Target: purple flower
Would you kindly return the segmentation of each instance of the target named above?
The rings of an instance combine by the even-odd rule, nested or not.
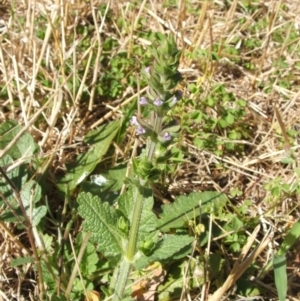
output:
[[[170,133],[166,132],[165,132],[163,136],[163,139],[166,141],[170,141],[172,137],[171,137]]]
[[[158,106],[158,107],[163,105],[163,101],[159,98],[158,98],[152,103],[156,106]]]
[[[174,96],[171,103],[173,105],[177,103],[178,101],[178,100],[176,96]]]
[[[130,120],[130,124],[132,125],[139,126],[140,125],[137,120],[137,117],[136,116],[132,116],[132,118]]]
[[[145,97],[141,97],[139,101],[139,104],[142,105],[147,105],[148,103],[147,99]]]
[[[150,74],[150,67],[146,67],[144,71],[145,71],[146,74]]]
[[[142,126],[138,125],[137,130],[137,135],[142,135],[146,133],[146,131]]]

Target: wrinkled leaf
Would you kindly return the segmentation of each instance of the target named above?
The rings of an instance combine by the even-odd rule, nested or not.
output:
[[[189,219],[193,219],[200,214],[206,213],[215,208],[222,207],[224,206],[227,200],[226,196],[224,194],[217,192],[212,192],[209,191],[205,192],[194,192],[187,196],[181,196],[176,199],[174,203],[162,206],[163,212],[158,222],[158,229],[165,232],[169,231],[173,228],[174,229],[183,227]]]
[[[78,212],[84,220],[83,225],[83,229],[87,232],[91,232],[92,234],[91,240],[97,244],[97,249],[101,251],[107,257],[118,257],[121,253],[124,246],[124,239],[123,235],[121,231],[117,229],[117,215],[113,207],[112,207],[106,202],[102,203],[100,198],[89,193],[81,192],[77,198],[78,204],[79,202]]]

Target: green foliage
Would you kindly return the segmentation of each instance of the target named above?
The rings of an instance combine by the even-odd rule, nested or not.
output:
[[[194,238],[187,235],[166,235],[157,241],[154,247],[151,252],[147,257],[140,257],[136,263],[136,267],[139,269],[143,268],[151,263],[151,262],[160,261],[160,262],[169,261],[172,259],[180,259],[187,255],[191,250],[191,244]]]
[[[227,92],[223,85],[216,85],[210,94],[205,99],[193,103],[195,109],[192,113],[184,114],[181,120],[182,128],[194,137],[193,142],[200,149],[204,149],[212,151],[219,155],[221,155],[227,152],[236,151],[243,152],[243,146],[234,141],[249,137],[249,130],[243,120],[245,113],[246,102],[242,99],[236,99],[232,93]],[[189,88],[191,92],[195,94],[195,98],[200,97],[202,92],[201,89],[194,85],[190,85]],[[202,131],[198,131],[200,127]]]
[[[277,256],[275,255],[273,259],[274,272],[275,276],[275,282],[278,294],[279,301],[283,301],[286,300],[287,288],[288,287],[287,282],[287,278],[286,267],[287,269],[286,262],[286,257],[285,255]]]
[[[66,175],[58,181],[59,188],[66,193],[73,191],[76,187],[79,184],[94,170],[97,165],[101,160],[103,156],[107,151],[112,141],[116,135],[119,129],[121,121],[117,120],[107,125],[106,124],[102,126],[97,129],[90,132],[84,139],[85,143],[92,145],[92,146],[86,153],[79,155],[76,159],[74,163],[68,165],[67,168],[68,171]]]
[[[16,142],[4,157],[0,159],[0,165],[7,168],[13,165],[14,161],[24,157],[23,153],[26,154],[23,164],[14,168],[6,173],[6,174],[19,193],[22,203],[27,215],[30,219],[33,226],[37,226],[45,215],[47,211],[46,206],[38,205],[38,203],[41,199],[42,193],[40,185],[33,180],[28,180],[32,174],[27,167],[32,162],[32,158],[38,146],[35,144],[31,135],[25,132]],[[19,222],[24,220],[23,212],[20,205],[12,188],[6,181],[4,177],[0,177],[0,194],[1,192],[0,204],[5,207],[1,215],[1,220],[8,222]],[[0,129],[0,133],[1,137],[0,142],[0,147],[3,149],[15,138],[22,129],[15,121],[9,121],[1,124]]]
[[[97,243],[97,249],[103,253],[106,257],[110,258],[114,258],[120,254],[123,247],[123,243],[124,237],[123,233],[116,227],[117,223],[117,215],[111,206],[107,203],[102,203],[100,199],[96,196],[93,196],[89,193],[84,193],[79,194],[77,201],[79,202],[78,213],[84,218],[83,229],[87,232],[92,232],[92,240]]]
[[[29,133],[25,132],[14,144],[10,149],[7,154],[12,157],[11,158],[15,160],[21,158],[25,154],[28,159],[24,162],[30,162],[32,155],[37,151],[37,146],[34,142],[33,138]],[[12,120],[1,123],[0,128],[0,149],[4,149],[16,136],[22,129],[22,126],[15,121]]]
[[[174,204],[164,206],[160,220],[152,213],[153,200],[148,191],[145,196],[141,221],[141,225],[139,229],[137,242],[140,253],[139,257],[135,264],[136,269],[142,269],[154,261],[158,261],[166,263],[174,259],[179,260],[191,252],[191,244],[194,238],[187,235],[177,234],[165,235],[158,240],[156,228],[163,232],[167,232],[171,229],[185,229],[187,220],[192,217],[199,216],[197,212],[200,205],[202,213],[207,212],[212,212],[215,207],[223,207],[226,202],[226,197],[219,193],[213,192],[193,193],[189,196],[181,196],[177,198]],[[126,193],[122,195],[118,198],[118,209],[116,210],[107,203],[103,203],[97,196],[93,196],[89,193],[80,193],[77,200],[79,204],[78,213],[84,218],[83,229],[88,232],[92,232],[92,240],[95,244],[97,249],[108,259],[113,262],[119,258],[126,247],[126,242],[131,218],[135,208],[135,197],[133,188],[130,186]],[[125,226],[120,227],[120,220],[124,224],[129,226]]]
[[[226,201],[226,196],[217,192],[211,192],[207,191],[205,192],[198,192],[192,193],[187,196],[181,196],[177,198],[175,203],[162,206],[163,213],[162,211],[161,217],[158,224],[158,229],[162,231],[167,232],[173,229],[180,228],[186,225],[187,221],[193,218],[198,215],[199,208],[201,208],[201,213],[208,213],[213,212],[214,208],[221,208],[225,205]]]

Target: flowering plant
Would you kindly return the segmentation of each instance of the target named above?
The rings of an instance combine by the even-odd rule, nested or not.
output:
[[[160,172],[156,165],[156,149],[163,145],[169,143],[179,130],[179,126],[164,126],[163,121],[166,114],[177,102],[181,97],[181,93],[175,89],[181,79],[178,69],[181,52],[177,49],[175,41],[172,36],[167,37],[158,33],[157,38],[153,45],[154,61],[152,66],[146,68],[144,74],[148,84],[147,95],[140,98],[138,104],[145,109],[146,107],[150,113],[147,119],[140,116],[134,116],[131,120],[131,125],[136,126],[138,135],[143,135],[147,137],[147,144],[146,151],[138,158],[133,160],[133,168],[136,178],[131,181],[134,187],[135,202],[127,246],[119,270],[118,277],[115,282],[115,291],[113,301],[118,301],[123,300],[124,291],[130,270],[133,263],[136,251],[137,240],[143,208],[144,199],[147,199],[147,186],[152,182],[159,178]]]
[[[172,36],[166,37],[162,35],[158,35],[156,41],[153,46],[154,61],[152,66],[145,68],[144,74],[148,84],[147,95],[140,98],[138,104],[143,108],[151,112],[148,118],[144,119],[140,116],[133,116],[130,124],[136,126],[138,135],[143,135],[148,137],[147,144],[146,156],[138,159],[134,164],[135,170],[135,174],[142,178],[145,176],[140,174],[139,170],[143,169],[145,174],[144,168],[136,168],[140,165],[145,165],[145,161],[151,161],[155,166],[155,150],[159,144],[165,145],[171,141],[173,137],[176,137],[179,130],[179,125],[164,126],[163,121],[164,117],[180,99],[182,95],[181,91],[176,90],[176,87],[181,80],[181,76],[178,69],[181,52],[176,48],[176,44]],[[152,174],[151,169],[145,173]],[[152,166],[147,163],[148,167]]]

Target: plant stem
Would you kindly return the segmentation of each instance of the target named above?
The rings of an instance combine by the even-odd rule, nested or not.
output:
[[[130,229],[128,242],[127,249],[123,257],[120,267],[117,283],[114,296],[112,301],[120,301],[123,299],[123,295],[128,277],[132,264],[136,250],[137,239],[138,237],[138,232],[143,206],[143,194],[140,192],[138,187],[134,187],[134,193],[135,203],[133,212],[131,225]],[[144,185],[143,181],[139,181]]]
[[[140,178],[139,180],[140,184],[140,187],[133,187],[134,191],[134,197],[135,201],[129,234],[127,249],[124,255],[121,263],[118,277],[114,296],[112,301],[122,301],[126,284],[134,258],[136,252],[136,248],[138,237],[138,232],[143,208],[144,198],[145,193],[143,193],[144,188],[146,188],[146,181]],[[147,148],[147,156],[148,160],[152,161],[154,157],[157,142],[150,139],[149,138]],[[155,113],[153,120],[153,127],[155,132],[159,133],[162,127],[162,117]]]

